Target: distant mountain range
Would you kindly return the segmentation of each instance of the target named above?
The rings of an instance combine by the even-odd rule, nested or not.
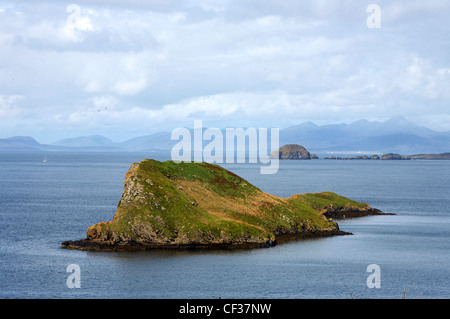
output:
[[[361,120],[348,124],[327,125],[319,126],[309,122],[287,128],[280,131],[280,140],[282,144],[297,143],[316,153],[337,151],[338,152],[378,154],[385,153],[416,154],[417,153],[442,153],[450,150],[450,132],[437,132],[422,126],[415,125],[402,117],[396,117],[384,122]]]
[[[376,154],[395,153],[408,155],[419,154],[442,153],[450,151],[450,132],[438,132],[422,126],[416,125],[401,117],[395,117],[384,122],[361,120],[348,124],[336,124],[319,126],[311,122],[307,122],[280,130],[280,146],[287,144],[299,144],[316,154],[336,153],[359,154]],[[65,150],[82,151],[170,151],[178,141],[171,140],[171,132],[161,132],[153,134],[134,138],[118,143],[100,135],[62,139],[51,144],[41,144],[31,137],[13,137],[0,139],[0,151],[34,150],[49,151]],[[210,141],[203,141],[204,147]]]

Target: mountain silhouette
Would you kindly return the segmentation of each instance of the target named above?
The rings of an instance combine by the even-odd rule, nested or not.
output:
[[[339,152],[358,153],[362,152],[371,153],[392,153],[407,154],[442,153],[450,151],[450,132],[438,132],[423,126],[412,123],[400,115],[383,122],[363,119],[347,124],[343,123],[337,124],[317,125],[309,121],[281,129],[279,133],[280,138],[279,145],[292,144],[300,144],[313,153]],[[21,136],[0,139],[0,150],[96,150],[103,151],[107,150],[114,151],[170,151],[178,141],[171,139],[171,132],[160,132],[137,137],[118,143],[100,135],[75,137],[60,140],[49,145],[41,144],[31,137]],[[224,138],[226,137],[225,129],[221,129]],[[203,141],[203,146],[207,145],[210,141]],[[193,132],[191,128],[191,136]]]

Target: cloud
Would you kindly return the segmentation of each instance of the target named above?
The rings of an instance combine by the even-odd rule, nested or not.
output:
[[[81,1],[72,6],[62,1],[46,1],[42,2],[16,1],[0,5],[0,95],[3,99],[0,111],[0,126],[8,121],[20,126],[25,120],[32,136],[33,118],[36,126],[57,132],[69,130],[105,132],[139,130],[143,133],[150,128],[188,125],[197,117],[217,123],[238,123],[242,125],[290,125],[306,120],[327,121],[347,121],[364,117],[386,117],[399,114],[428,118],[430,123],[438,123],[443,114],[448,114],[450,71],[448,31],[450,27],[446,22],[450,9],[447,1],[380,1],[382,29],[369,29],[366,25],[368,1],[357,2],[348,0],[275,2],[271,0],[185,1]],[[107,105],[109,112],[97,112],[102,105]],[[21,99],[11,100],[15,95]]]
[[[72,60],[71,64],[78,61],[79,67],[74,76],[74,83],[86,93],[111,93],[119,95],[135,95],[146,89],[149,84],[153,79],[154,76],[152,64],[158,59],[151,53],[143,51],[142,52],[82,53],[71,55]]]
[[[450,98],[450,92],[448,89],[450,86],[450,74],[446,72],[447,68],[440,68],[434,67],[430,61],[414,56],[409,65],[405,69],[400,79],[399,85],[401,89],[408,93],[422,96],[429,99],[444,98]]]
[[[25,97],[18,95],[12,95],[8,96],[2,95],[0,93],[0,118],[5,119],[15,118],[16,117],[20,115],[23,115],[23,110],[22,110],[18,107],[17,103]]]
[[[414,0],[399,0],[397,1],[382,1],[383,5],[383,17],[387,22],[402,21],[412,22],[413,19],[425,19],[434,18],[443,14],[448,11],[448,2],[445,0],[430,0],[426,1]]]

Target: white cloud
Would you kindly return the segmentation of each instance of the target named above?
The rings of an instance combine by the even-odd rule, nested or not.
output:
[[[21,115],[24,115],[24,110],[23,110],[19,107],[17,102],[24,99],[24,97],[20,95],[12,95],[8,96],[2,95],[0,93],[0,119],[9,119],[14,118]]]
[[[43,53],[25,50],[23,54],[36,59],[27,60],[24,65],[28,65],[29,79],[36,79],[36,83],[40,86],[40,93],[58,97],[61,101],[69,98],[73,98],[72,94],[82,98],[94,94],[114,94],[126,96],[135,95],[145,90],[156,78],[155,67],[158,57],[148,52],[117,52],[111,53],[99,52],[56,52],[52,51]],[[18,66],[5,66],[5,68],[12,68],[15,74],[19,68]],[[30,90],[37,85],[28,83]],[[68,90],[72,95],[60,94]],[[42,81],[46,82],[47,87],[43,87]],[[34,63],[38,58],[40,63]]]
[[[78,1],[80,11],[68,10],[67,3],[48,0],[41,4],[24,1],[12,2],[2,8],[0,24],[0,94],[3,98],[0,108],[0,125],[11,118],[19,127],[25,111],[36,119],[36,127],[48,124],[48,129],[68,127],[89,130],[114,127],[123,129],[175,125],[184,121],[188,123],[198,116],[218,122],[293,124],[305,120],[328,121],[368,117],[387,117],[398,114],[430,117],[448,114],[450,70],[447,16],[450,12],[450,5],[444,1],[379,1],[382,12],[382,28],[375,30],[366,28],[368,2],[340,1],[291,1],[275,2],[271,0],[218,1],[132,1],[127,3],[116,1]],[[102,104],[109,105],[108,112],[97,112]],[[8,101],[11,96],[21,96],[22,100]]]
[[[398,84],[401,89],[409,94],[422,96],[427,99],[446,98],[450,98],[450,92],[448,89],[450,86],[450,72],[446,72],[447,68],[439,68],[432,65],[432,62],[414,55],[410,59],[410,63],[404,68],[403,72],[398,75]]]
[[[430,17],[437,16],[447,11],[449,6],[448,1],[444,0],[429,0],[425,1],[417,0],[399,0],[395,1],[382,1],[382,8],[383,18],[388,22],[393,22],[397,21],[406,20],[410,22],[414,19],[428,18]]]

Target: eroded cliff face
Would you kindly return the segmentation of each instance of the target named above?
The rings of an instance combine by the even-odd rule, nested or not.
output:
[[[219,166],[205,163],[179,163],[144,160],[131,165],[125,177],[123,193],[116,212],[111,221],[101,222],[88,228],[85,239],[76,241],[67,241],[62,244],[63,248],[89,250],[126,250],[168,248],[212,248],[267,247],[275,245],[278,241],[284,238],[300,236],[316,236],[348,234],[340,230],[337,224],[324,213],[326,208],[331,206],[353,208],[368,208],[368,204],[358,203],[332,193],[294,195],[290,198],[281,198],[263,192],[243,179]]]

